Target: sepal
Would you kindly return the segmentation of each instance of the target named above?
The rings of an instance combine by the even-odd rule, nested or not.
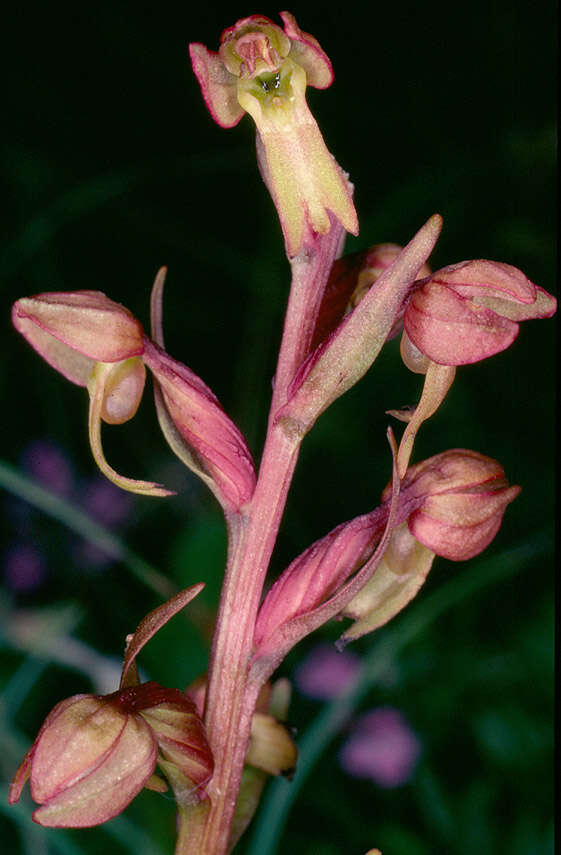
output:
[[[20,298],[12,307],[12,323],[41,357],[71,381],[82,386],[86,385],[96,362],[115,363],[143,353],[143,334],[141,325],[125,307],[113,301],[101,292],[93,291],[42,293],[30,298]]]

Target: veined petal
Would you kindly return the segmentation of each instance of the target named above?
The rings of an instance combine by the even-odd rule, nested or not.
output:
[[[228,128],[234,127],[242,118],[244,111],[237,101],[237,78],[228,71],[219,55],[210,51],[203,45],[199,43],[191,43],[188,48],[194,72],[199,82],[206,105],[213,118],[221,127]]]
[[[73,382],[85,386],[95,361],[114,362],[143,354],[143,333],[141,325],[125,307],[111,300],[103,292],[89,291],[43,293],[29,298],[22,298],[15,303],[12,312],[12,319],[15,327],[47,362]]]
[[[321,90],[327,88],[332,84],[334,76],[332,66],[328,57],[322,49],[318,41],[311,34],[303,32],[299,27],[294,16],[285,10],[279,13],[285,27],[285,32],[291,42],[290,57],[305,70],[308,84]]]
[[[53,709],[50,719],[46,721],[36,742],[31,774],[31,792],[34,800],[41,804],[50,800],[100,764],[112,749],[126,725],[126,715],[120,713],[104,700],[94,695],[79,695],[64,701]],[[96,738],[92,739],[92,732],[96,732]]]
[[[465,261],[445,267],[433,274],[429,281],[445,285],[461,296],[471,300],[478,306],[483,306],[512,321],[526,321],[535,318],[549,318],[555,311],[558,302],[542,288],[530,281],[526,275],[519,269],[503,262],[478,259],[474,261]]]
[[[404,326],[408,336],[417,348],[435,362],[446,365],[459,365],[472,363],[500,352],[508,347],[516,337],[519,329],[518,324],[458,293],[445,285],[430,280],[412,294],[404,316]]]
[[[123,729],[102,761],[83,777],[59,793],[34,812],[33,817],[39,824],[50,827],[87,827],[105,822],[120,813],[141,790],[154,771],[157,755],[156,740],[150,728],[141,716],[126,715]],[[32,772],[32,795],[36,798],[33,788],[33,776]]]
[[[522,271],[511,265],[501,262],[480,259],[461,262],[448,266],[437,271],[430,277],[432,281],[447,285],[461,295],[475,298],[477,302],[481,302],[480,298],[502,298],[503,300],[520,304],[533,305],[536,299],[536,287],[525,275]]]

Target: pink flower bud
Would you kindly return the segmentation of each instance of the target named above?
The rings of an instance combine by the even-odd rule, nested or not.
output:
[[[113,301],[101,292],[87,291],[45,293],[29,298],[21,298],[13,305],[12,318],[15,327],[47,362],[73,382],[88,389],[90,400],[88,427],[91,450],[95,460],[103,474],[122,489],[145,495],[166,496],[171,492],[155,483],[124,477],[114,470],[105,459],[101,439],[101,422],[121,424],[131,419],[137,411],[144,390],[145,370],[141,359],[145,346],[145,338],[141,325],[125,307]]]
[[[446,365],[458,365],[472,363],[493,355],[507,348],[517,336],[521,320],[550,317],[556,310],[556,301],[551,295],[528,280],[521,270],[507,264],[484,260],[462,262],[439,270],[423,281],[413,290],[405,311],[404,325],[407,336],[419,351],[435,362]]]
[[[31,796],[42,806],[33,813],[33,819],[40,824],[55,827],[84,827],[102,823],[120,813],[141,790],[154,771],[157,754],[157,743],[151,730],[142,718],[129,713],[110,696],[77,695],[58,704],[48,716],[12,783],[9,799],[11,804],[18,800],[25,781],[30,776]]]
[[[438,555],[456,561],[468,559],[483,551],[494,538],[500,526],[506,506],[522,492],[520,486],[509,486],[502,467],[497,461],[473,451],[462,449],[455,449],[444,452],[411,467],[408,471],[402,485],[402,498],[417,505],[408,518],[409,531],[419,541]]]
[[[212,775],[213,761],[200,718],[192,701],[176,689],[166,689],[155,683],[124,688],[107,696],[77,695],[58,703],[48,716],[13,780],[9,797],[10,804],[18,801],[25,782],[30,777],[31,796],[41,806],[33,813],[33,819],[41,825],[53,827],[84,827],[100,824],[119,814],[151,779],[158,761],[174,787],[180,778],[183,784],[183,803],[197,801],[204,797],[203,787]]]
[[[214,766],[212,754],[206,738],[204,727],[194,702],[177,689],[166,689],[155,683],[146,683],[139,686],[121,690],[118,694],[130,693],[135,701],[140,697],[140,703],[137,708],[140,714],[150,727],[158,744],[158,764],[170,782],[178,799],[183,804],[195,804],[206,796],[204,788],[212,776]]]

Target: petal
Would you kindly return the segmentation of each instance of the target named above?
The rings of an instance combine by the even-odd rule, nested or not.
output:
[[[514,321],[550,317],[556,310],[556,299],[543,289],[531,282],[522,271],[511,265],[505,263],[486,260],[473,260],[446,267],[434,274],[430,280],[447,285],[462,296],[470,298],[477,304],[491,309],[500,315]]]
[[[281,79],[285,89],[283,97],[274,95],[268,100],[253,91],[250,83],[239,88],[238,97],[244,108],[254,119],[258,132],[258,155],[261,172],[278,210],[289,256],[296,256],[302,248],[307,224],[315,233],[324,234],[330,229],[329,211],[339,220],[346,230],[354,234],[358,234],[358,221],[346,177],[328,150],[316,122],[308,108],[305,98],[305,75],[302,69],[287,58],[280,69]]]
[[[404,315],[404,327],[413,344],[433,361],[445,365],[458,365],[476,362],[506,349],[518,335],[518,324],[497,314],[492,310],[477,304],[446,286],[430,280],[412,294]]]
[[[122,424],[134,417],[140,404],[145,384],[146,370],[142,361],[138,356],[121,362],[108,364],[109,369],[106,374],[104,385],[104,397],[101,415],[103,421],[109,424]]]
[[[9,792],[8,803],[11,805],[19,801],[23,788],[30,776],[31,767],[35,746],[35,742],[27,752],[22,762],[18,768],[10,785]]]
[[[34,820],[42,825],[52,827],[86,827],[102,823],[119,814],[141,790],[154,771],[157,755],[157,745],[151,730],[141,716],[126,716],[126,724],[112,748],[96,768],[50,800],[33,814]]]
[[[453,507],[448,521],[441,513],[437,502],[429,500],[422,508],[414,512],[409,521],[409,529],[416,538],[439,555],[453,561],[466,560],[482,552],[491,542],[499,530],[507,505],[517,497],[521,491],[520,487],[514,486],[499,492],[495,499],[485,495],[480,502],[475,501],[473,496],[469,496],[470,512],[462,518],[460,507],[459,512],[454,519]],[[460,498],[458,505],[466,509],[466,496]],[[495,512],[490,513],[489,501]],[[447,507],[451,497],[447,496]]]
[[[480,297],[493,296],[517,303],[532,305],[536,298],[536,286],[528,280],[524,273],[512,265],[501,262],[480,259],[461,262],[438,270],[431,276],[431,280],[448,286],[462,295],[476,298]]]
[[[280,12],[280,16],[283,21],[286,34],[291,41],[290,57],[305,70],[308,84],[315,88],[322,89],[328,88],[332,83],[334,78],[331,62],[320,46],[318,41],[311,35],[302,31],[291,12]]]
[[[115,362],[143,353],[143,333],[141,325],[125,307],[111,300],[104,293],[91,291],[45,293],[29,298],[22,298],[15,303],[12,312],[12,319],[15,327],[47,362],[73,382],[85,386],[94,361]]]
[[[57,713],[47,724],[38,737],[32,764],[31,777],[31,793],[34,800],[41,804],[47,802],[73,785],[75,781],[87,775],[99,765],[113,749],[126,725],[127,717],[102,698],[92,695],[82,695],[68,700],[72,703],[62,703]]]
[[[90,400],[88,423],[89,438],[92,454],[101,472],[111,481],[122,489],[142,495],[161,497],[173,495],[173,491],[168,490],[155,482],[144,481],[123,476],[110,466],[105,457],[101,439],[101,426],[102,418],[106,405],[106,382],[114,365],[97,363],[88,385]]]
[[[506,484],[504,469],[498,461],[472,450],[460,448],[447,450],[422,461],[409,468],[403,484],[404,489],[412,490],[415,495],[424,499],[427,495],[437,495],[481,490],[501,482]],[[382,494],[382,501],[388,501],[391,491],[391,485],[388,485]]]
[[[237,78],[226,69],[222,60],[218,54],[210,51],[203,45],[199,43],[191,43],[188,48],[194,72],[199,82],[206,105],[213,118],[221,127],[230,128],[236,125],[243,116],[244,111],[237,101]]]

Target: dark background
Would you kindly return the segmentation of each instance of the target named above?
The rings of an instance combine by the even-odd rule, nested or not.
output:
[[[80,487],[96,470],[86,442],[86,395],[40,362],[9,325],[9,306],[18,297],[48,290],[98,289],[127,306],[147,326],[149,286],[160,264],[169,266],[164,308],[167,349],[209,383],[259,456],[288,280],[278,221],[256,170],[252,122],[247,118],[234,130],[223,131],[209,118],[186,56],[189,40],[217,49],[221,29],[253,11],[276,17],[276,8],[202,4],[164,3],[34,3],[13,12],[6,29],[1,174],[5,226],[1,249],[2,360],[1,369],[3,460],[21,469],[30,441],[55,441],[73,463],[76,489],[72,500],[80,506]],[[288,822],[279,852],[359,854],[376,844],[387,855],[488,852],[521,855],[551,852],[552,553],[554,446],[554,321],[528,322],[509,351],[459,372],[446,404],[422,430],[415,451],[416,461],[449,447],[470,447],[501,460],[510,481],[524,486],[486,557],[498,563],[514,546],[526,549],[520,571],[449,611],[399,657],[392,680],[372,686],[360,710],[389,703],[403,710],[424,746],[417,774],[407,786],[390,792],[347,777],[337,764],[336,743],[328,745]],[[509,262],[555,294],[555,25],[553,5],[503,0],[458,5],[406,3],[299,3],[291,8],[302,28],[316,36],[334,63],[335,83],[328,92],[309,91],[309,102],[331,151],[354,180],[361,233],[346,244],[349,251],[387,240],[404,244],[433,212],[444,215],[445,228],[431,261],[435,267],[479,256]],[[175,483],[181,492],[169,502],[135,498],[122,532],[126,542],[179,585],[208,582],[192,624],[178,619],[142,655],[149,677],[182,687],[205,668],[205,644],[218,594],[224,545],[219,511],[202,487],[179,470],[158,431],[148,393],[132,423],[103,432],[107,457],[123,474]],[[273,565],[276,573],[300,550],[342,520],[374,507],[388,478],[385,410],[415,401],[420,381],[402,367],[394,341],[367,377],[323,416],[304,446]],[[6,628],[26,610],[80,604],[74,636],[106,657],[118,657],[126,634],[160,600],[118,563],[100,565],[80,561],[76,535],[3,491],[2,556],[16,543],[29,542],[44,557],[45,576],[31,591],[15,590],[5,577],[2,605]],[[5,630],[0,674],[9,689],[0,708],[7,780],[49,709],[62,697],[92,688],[85,674],[41,659],[34,687],[21,692],[16,710],[10,693],[38,659],[21,651]],[[172,803],[148,793],[125,814],[167,853],[173,849]],[[77,852],[127,852],[127,844],[98,830],[61,834]],[[39,852],[25,818],[18,826],[2,808],[8,852]],[[414,607],[468,567],[438,560]],[[302,732],[321,707],[296,694],[290,717]],[[52,832],[40,840],[45,852],[57,851]],[[285,663],[288,676],[311,640]],[[366,637],[354,649],[365,655],[374,641]],[[318,637],[335,638],[337,628],[327,627]]]

